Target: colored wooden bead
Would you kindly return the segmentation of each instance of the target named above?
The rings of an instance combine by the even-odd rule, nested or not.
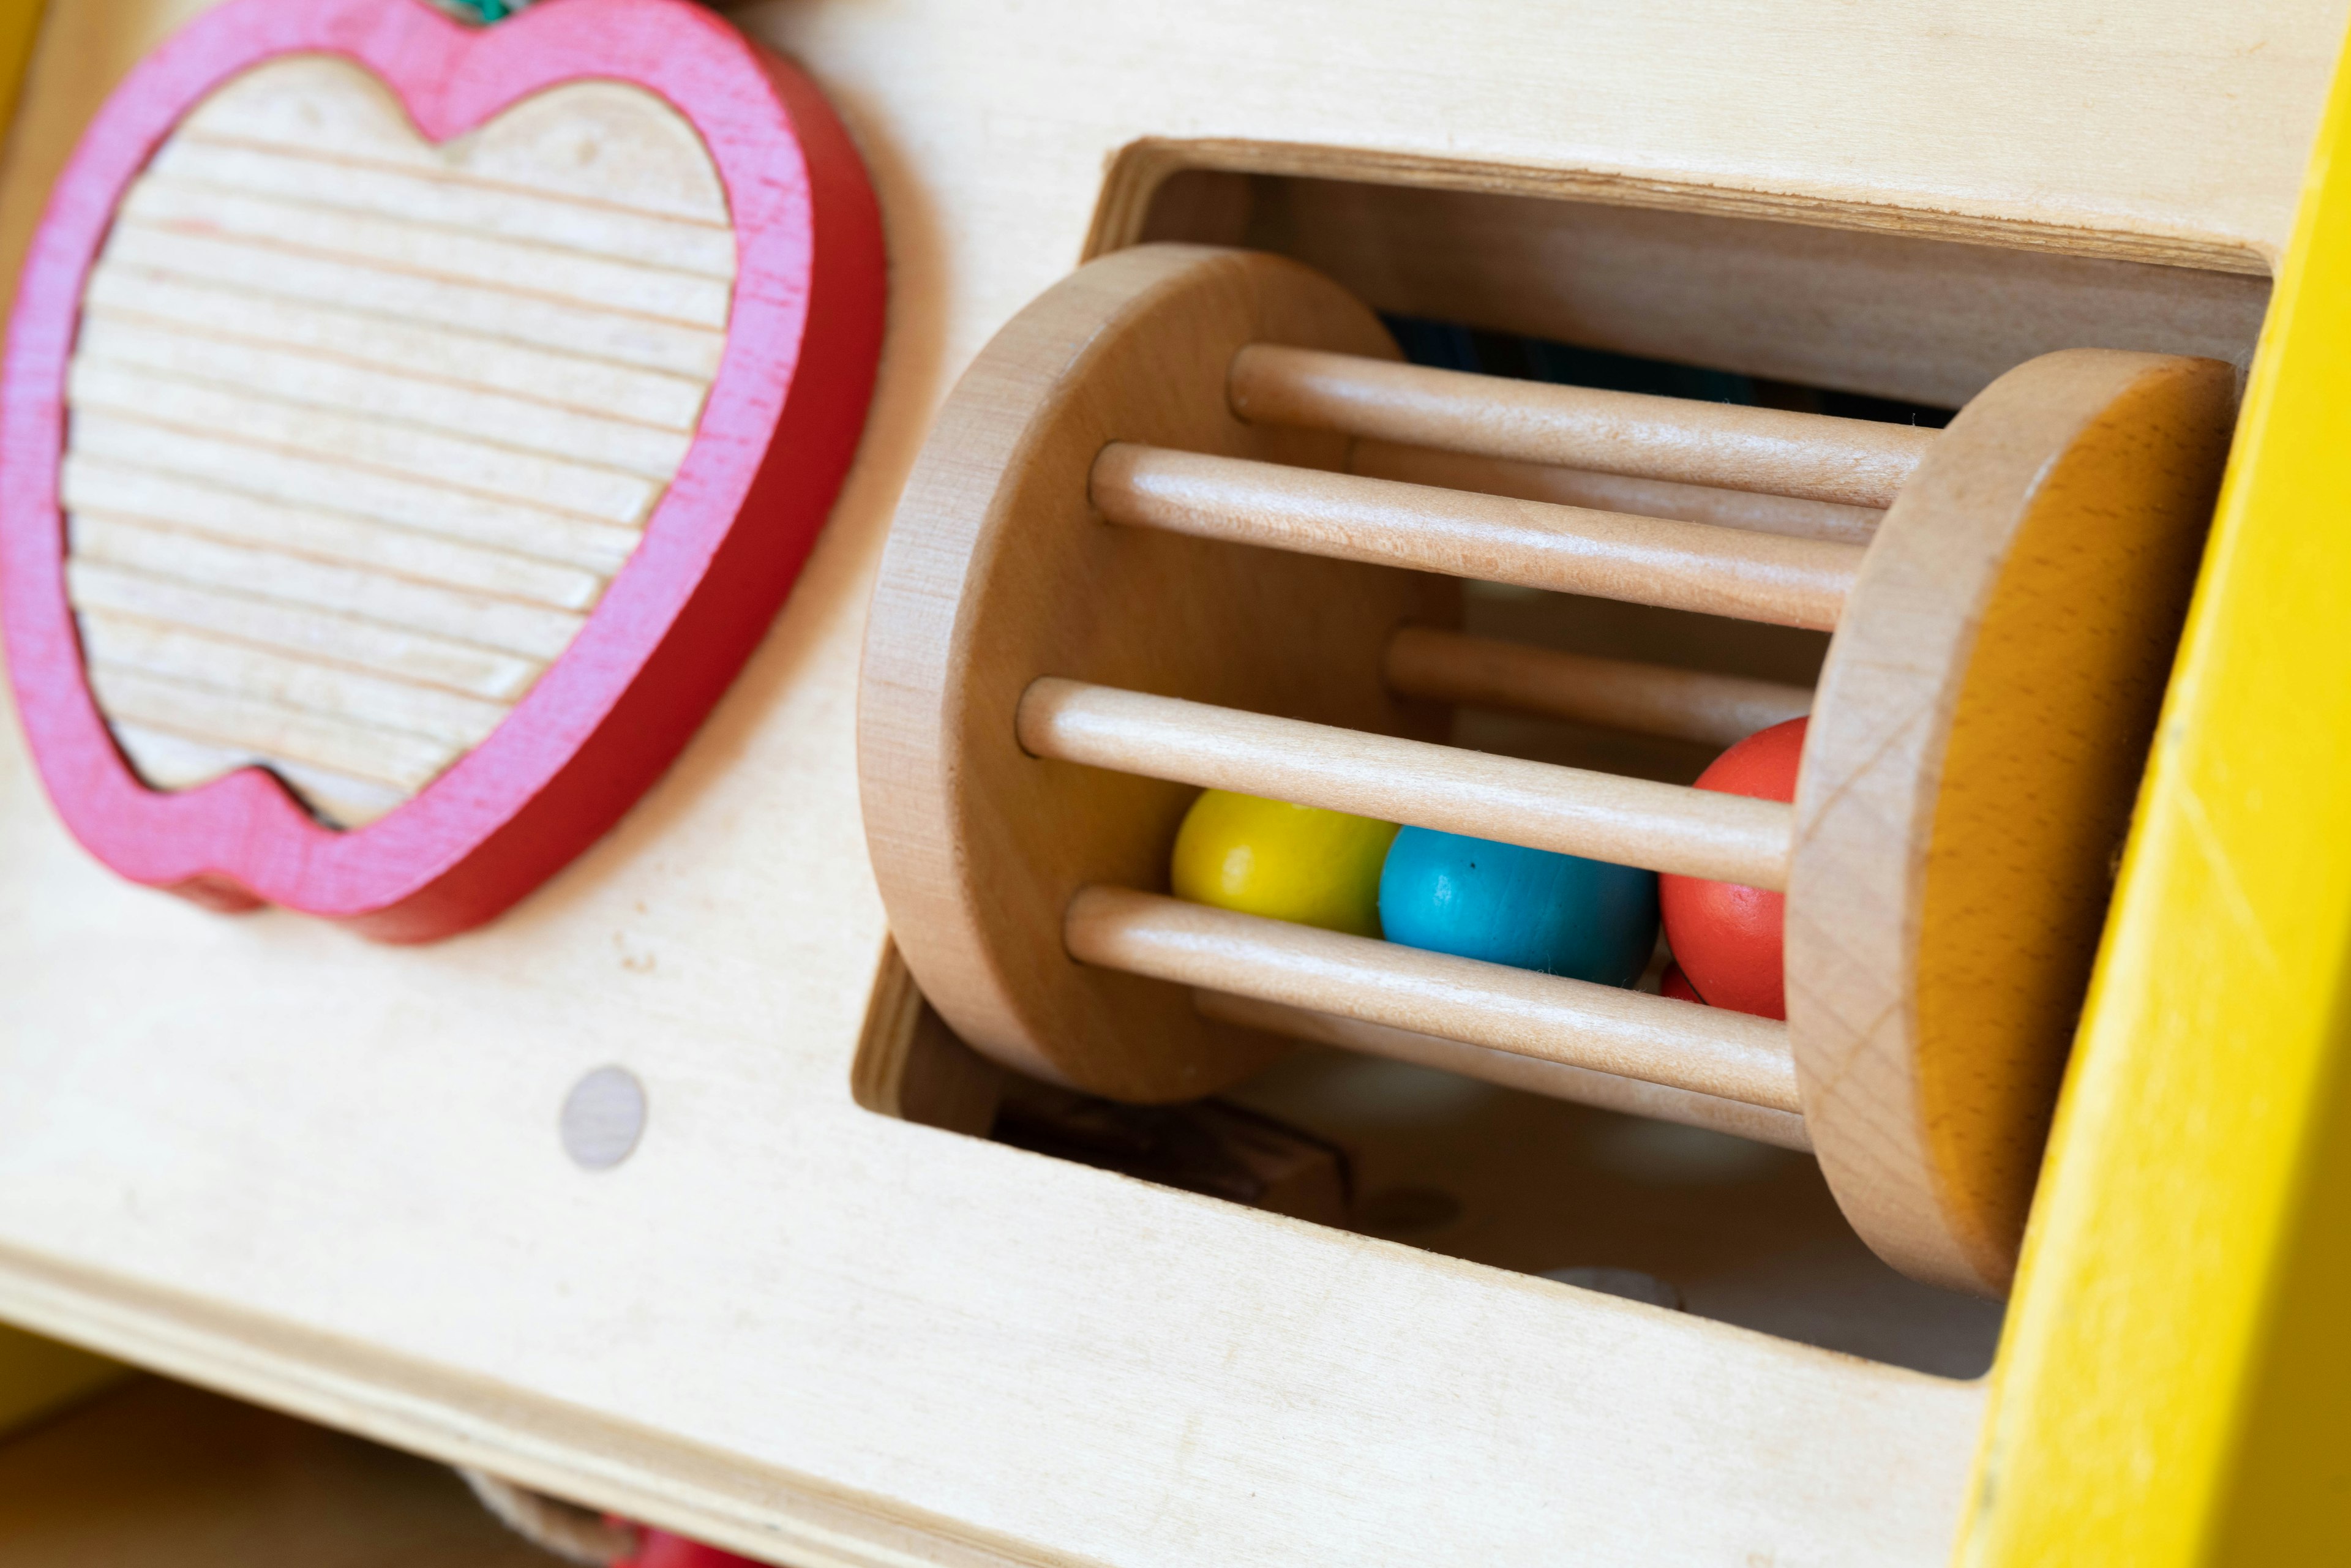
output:
[[[1212,789],[1196,800],[1179,829],[1172,859],[1171,890],[1180,898],[1231,910],[1365,936],[1380,936],[1379,901],[1383,865],[1396,825],[1343,813]]]
[[[1660,899],[1667,943],[1689,986],[1709,1005],[1775,1019],[1786,1018],[1782,948],[1785,895],[1737,884],[1670,874],[1660,877]],[[1760,731],[1727,749],[1696,781],[1699,789],[1785,801],[1793,800],[1807,721],[1800,717]]]
[[[1656,874],[1646,870],[1408,826],[1396,834],[1380,880],[1379,915],[1388,939],[1412,946],[1616,986],[1631,985],[1644,970],[1654,948],[1658,923]]]
[[[1660,983],[1660,995],[1674,999],[1702,1004],[1704,999],[1698,993],[1678,964],[1669,963],[1662,973]]]

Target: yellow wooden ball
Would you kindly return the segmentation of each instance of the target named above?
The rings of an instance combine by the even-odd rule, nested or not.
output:
[[[1379,936],[1378,894],[1383,866],[1396,824],[1211,789],[1196,800],[1178,831],[1172,860],[1172,890],[1179,898],[1231,910],[1362,936]]]

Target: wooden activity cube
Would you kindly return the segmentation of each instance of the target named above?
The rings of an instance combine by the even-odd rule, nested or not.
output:
[[[872,611],[862,702],[861,756],[869,838],[901,949],[934,1003],[967,1040],[1011,1066],[1121,1099],[1189,1098],[1229,1084],[1301,1037],[1814,1149],[1854,1225],[1882,1256],[1918,1279],[1997,1295],[2007,1289],[2118,850],[2234,417],[2233,372],[2217,361],[2088,350],[2047,354],[1998,379],[1944,431],[1525,382],[1404,365],[1372,312],[1311,270],[1261,255],[1166,245],[1099,260],[1043,296],[989,344],[947,402],[902,506]],[[1216,788],[1787,894],[1788,1023],[1177,902],[1155,891],[1189,786]],[[1793,806],[1437,745],[1448,705],[1496,706],[1724,744],[1808,705],[1792,690],[1470,639],[1447,629],[1447,578],[1472,578],[1834,632]]]
[[[0,1319],[482,1475],[485,1492],[612,1540],[606,1512],[797,1568],[1431,1564],[2271,1564],[2340,1558],[2346,973],[2351,945],[2351,643],[2343,640],[2351,86],[2334,90],[2346,0],[1982,0],[1970,7],[1392,5],[344,0],[0,0],[0,63],[34,50],[0,181],[0,271],[16,279],[0,537],[10,701],[0,755]],[[1169,839],[1201,785],[1785,893],[1785,1023],[1172,900]],[[1810,740],[1792,804],[1682,788],[1701,753],[1804,714]],[[1433,370],[1447,343],[1574,379],[1612,354],[1678,388],[1745,378],[1758,408]],[[0,1423],[116,1370],[72,1356],[54,1378],[0,1344]],[[1171,1128],[1231,1160],[1215,1182],[1123,1135]],[[110,1401],[8,1447],[9,1473],[107,1422]],[[1942,431],[1810,413],[1875,401],[1956,419]],[[232,1408],[172,1427],[180,1445],[274,1422]],[[173,1497],[244,1484],[167,1465]]]

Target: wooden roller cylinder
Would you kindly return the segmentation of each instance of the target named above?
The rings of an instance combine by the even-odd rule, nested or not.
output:
[[[2213,362],[2085,350],[2043,357],[1993,382],[1945,432],[1511,382],[1406,366],[1361,303],[1302,267],[1250,253],[1147,246],[1095,262],[1038,300],[989,345],[949,401],[907,491],[876,588],[861,711],[861,768],[872,857],[900,948],[936,1008],[969,1042],[1017,1069],[1121,1099],[1165,1101],[1208,1092],[1267,1061],[1283,1035],[1443,1064],[1524,1087],[1812,1148],[1864,1239],[1916,1277],[1993,1294],[2006,1287],[2105,890],[2228,439],[2232,377]],[[1788,893],[1787,1024],[1176,903],[1161,893],[1176,823],[1201,785]],[[1453,577],[1506,581],[1836,631],[1819,691],[1499,644],[1454,631]],[[1813,715],[1794,807],[1464,751],[1437,743],[1457,702],[1721,744],[1801,712]]]

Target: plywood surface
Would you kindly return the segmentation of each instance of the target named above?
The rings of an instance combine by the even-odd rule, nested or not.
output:
[[[1396,170],[1507,164],[1521,185],[1773,204],[1827,193],[1849,219],[1957,225],[2029,216],[2038,243],[2255,264],[2282,243],[2345,6],[1983,3],[1903,17],[1831,4],[1731,5],[1698,29],[1668,8],[1249,5],[1020,8],[798,0],[736,14],[813,68],[852,123],[883,194],[893,259],[892,336],[862,460],[785,615],[689,751],[608,839],[494,926],[427,950],[386,949],[282,914],[227,920],[114,882],[65,840],[7,727],[0,735],[0,1312],[409,1444],[799,1563],[1491,1562],[1696,1563],[1931,1563],[1948,1550],[1981,1398],[1977,1390],[1134,1183],[868,1113],[851,1099],[851,1064],[885,935],[861,841],[851,740],[864,592],[896,492],[947,383],[995,329],[1080,257],[1111,155],[1139,138],[1258,140],[1380,149]],[[190,6],[58,0],[0,209],[12,255],[81,114],[162,18]],[[563,1159],[556,1108],[582,1072],[617,1061],[646,1082],[653,1120],[628,1163],[590,1176]]]
[[[2103,255],[1934,243],[1917,230],[1835,227],[1696,211],[1564,202],[1488,191],[1371,186],[1353,180],[1192,172],[1169,181],[1144,220],[1163,238],[1220,238],[1271,246],[1331,273],[1380,310],[1517,331],[1558,341],[1957,408],[2012,366],[2043,353],[2082,345],[2249,360],[2270,288],[2265,273],[2197,271]],[[1232,211],[1186,210],[1186,196],[1245,181],[1245,223],[1227,236],[1199,231],[1205,222],[1232,223]],[[2247,259],[2235,253],[2215,260],[2232,268]],[[1888,214],[1866,209],[1852,215],[1884,222]]]

